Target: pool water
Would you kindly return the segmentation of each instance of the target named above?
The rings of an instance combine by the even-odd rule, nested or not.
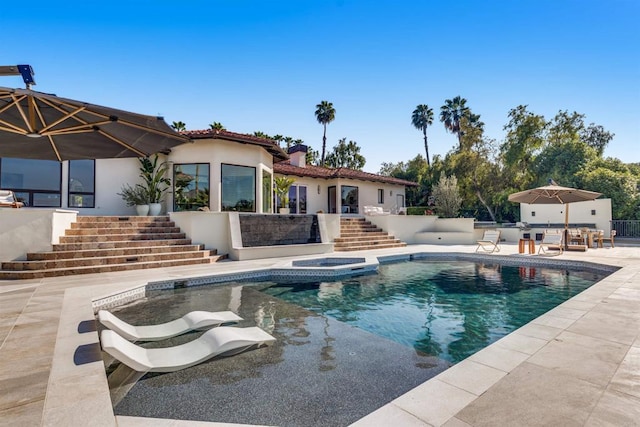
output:
[[[587,288],[608,274],[601,272],[506,266],[495,264],[454,261],[441,262],[427,261],[413,261],[379,266],[379,274],[348,278],[338,282],[272,283],[264,284],[261,291],[291,303],[411,347],[418,351],[456,363],[494,342]]]

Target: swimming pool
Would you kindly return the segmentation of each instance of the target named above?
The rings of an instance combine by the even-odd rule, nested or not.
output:
[[[504,265],[458,261],[427,261],[423,260],[383,265],[377,275],[350,278],[335,282],[280,283],[268,284],[260,289],[265,293],[411,347],[418,351],[439,357],[455,363],[462,360],[563,302],[604,277],[602,273]]]
[[[332,282],[305,279],[233,283],[156,292],[144,301],[120,308],[117,312],[123,320],[136,324],[158,323],[178,317],[191,310],[232,310],[245,319],[239,326],[260,326],[278,339],[272,346],[209,362],[177,372],[145,375],[115,404],[114,413],[121,415],[283,426],[348,425],[443,371],[457,361],[482,348],[606,276],[604,272],[553,269],[545,267],[509,267],[505,265],[448,260],[444,261],[415,261],[381,265],[379,274],[358,276]],[[192,340],[198,336],[196,332],[148,346],[169,346]]]

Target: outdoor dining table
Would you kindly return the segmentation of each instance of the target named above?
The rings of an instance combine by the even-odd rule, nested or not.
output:
[[[594,247],[593,246],[594,241],[594,237],[598,235],[599,231],[598,230],[582,229],[581,228],[581,232],[585,237],[585,244],[590,248]]]

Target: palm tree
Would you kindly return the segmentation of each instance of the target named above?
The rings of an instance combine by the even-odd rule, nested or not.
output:
[[[325,161],[326,143],[326,127],[328,123],[332,122],[335,118],[335,110],[332,103],[327,101],[321,101],[321,103],[316,106],[315,114],[318,122],[323,125],[324,130],[323,137],[323,141],[321,159],[321,166],[324,166]]]
[[[421,104],[416,107],[412,114],[412,123],[414,126],[416,128],[423,131],[424,138],[424,142],[426,154],[426,158],[429,169],[430,167],[430,161],[427,138],[427,127],[433,123],[433,119],[434,117],[432,108],[425,104]]]
[[[209,125],[211,129],[212,130],[217,131],[221,131],[226,130],[225,127],[219,122],[215,122],[215,121]]]
[[[176,122],[177,121],[173,121],[171,126],[176,132],[186,131],[186,125],[184,122],[180,121]]]
[[[456,95],[452,100],[450,99],[445,100],[445,105],[441,106],[440,117],[440,121],[443,122],[445,127],[448,132],[456,134],[458,138],[459,146],[461,148],[461,138],[462,134],[460,130],[460,119],[465,116],[469,116],[470,110],[466,105],[467,100]]]

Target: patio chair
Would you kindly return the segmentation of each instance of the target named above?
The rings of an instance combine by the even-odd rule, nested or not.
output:
[[[144,326],[134,326],[121,320],[111,313],[105,310],[98,311],[98,320],[106,327],[116,332],[121,336],[131,341],[158,341],[173,337],[196,329],[200,329],[212,326],[216,326],[227,323],[236,323],[243,319],[230,311],[213,312],[201,311],[193,311],[178,319],[163,324]]]
[[[611,248],[614,248],[614,239],[617,233],[617,231],[615,230],[611,230],[610,235],[609,237],[604,237],[603,235],[601,239],[599,239],[599,244],[601,244],[605,241],[609,240],[611,244]],[[604,246],[599,246],[602,247]]]
[[[543,253],[545,254],[550,253],[550,250],[557,251],[556,256],[563,253],[563,233],[555,230],[548,230],[543,233],[543,238],[539,245],[539,249],[538,254]]]
[[[478,245],[476,249],[477,253],[481,248],[484,252],[491,253],[495,251],[499,252],[500,250],[499,246],[500,236],[500,231],[496,230],[485,230],[484,234],[482,239],[477,241]]]
[[[569,244],[575,243],[579,245],[581,245],[585,244],[585,239],[583,235],[580,230],[576,228],[577,229],[568,229],[568,238]]]
[[[9,190],[0,190],[0,207],[21,208],[24,206],[24,203],[18,201],[13,191]]]
[[[226,326],[222,326],[207,331],[198,338],[190,342],[178,346],[161,348],[144,348],[128,341],[112,330],[103,330],[100,335],[102,348],[107,353],[124,364],[139,372],[173,372],[196,365],[219,355],[233,355],[254,347],[256,348],[273,343],[275,338],[258,327],[241,328]]]

